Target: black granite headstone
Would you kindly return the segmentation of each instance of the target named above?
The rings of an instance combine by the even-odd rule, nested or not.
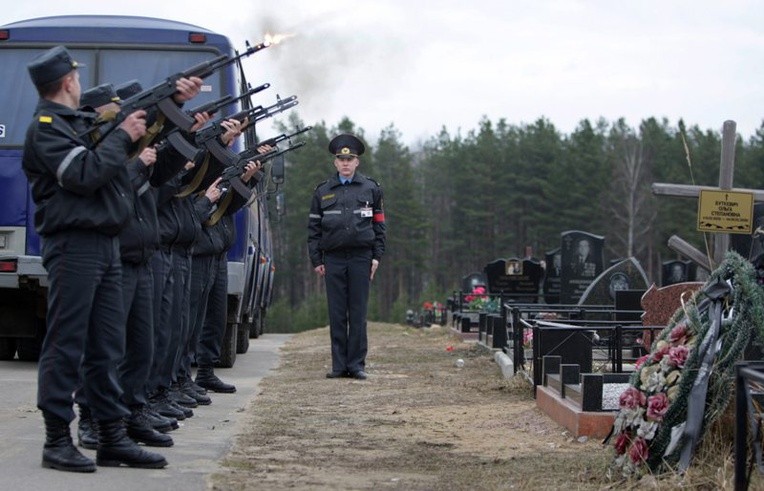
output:
[[[538,261],[530,259],[508,258],[510,259],[498,259],[486,265],[485,270],[488,292],[492,294],[503,294],[507,300],[514,300],[537,303],[540,284],[543,273],[543,269]]]
[[[634,258],[628,258],[609,268],[596,278],[586,289],[579,300],[579,304],[584,305],[614,305],[616,298],[616,292],[620,290],[641,290],[646,291],[648,287],[648,279],[639,262]]]
[[[604,261],[603,253],[604,245],[604,237],[595,235],[585,232],[573,230],[561,233],[561,261],[562,265],[560,295],[560,303],[565,304],[577,304],[583,293],[596,277],[602,273]]]
[[[462,278],[461,285],[462,292],[466,294],[471,293],[475,287],[479,286],[486,287],[487,283],[484,273],[474,272]]]
[[[546,253],[545,256],[546,268],[542,291],[544,295],[544,300],[546,304],[556,304],[560,302],[560,293],[561,259],[561,252],[560,247]]]
[[[690,268],[692,261],[671,260],[662,262],[662,286],[668,286],[673,284],[691,281],[690,276]]]

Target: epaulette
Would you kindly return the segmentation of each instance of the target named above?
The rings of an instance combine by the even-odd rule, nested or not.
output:
[[[374,183],[379,187],[381,187],[378,181],[371,177],[367,176],[365,176],[366,178]]]
[[[326,180],[318,184],[314,189],[314,191],[318,190],[318,188],[325,184],[327,184],[329,181],[329,179]]]

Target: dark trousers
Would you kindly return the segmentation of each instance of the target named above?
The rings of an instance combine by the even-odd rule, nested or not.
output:
[[[361,249],[326,253],[324,258],[326,272],[325,279],[327,294],[330,329],[332,361],[332,372],[354,372],[365,370],[365,360],[368,350],[366,317],[370,284],[370,277],[372,254],[371,250]]]
[[[151,266],[154,284],[153,296],[154,340],[154,357],[147,386],[147,391],[149,395],[160,389],[164,363],[167,359],[170,351],[171,327],[167,321],[171,314],[173,289],[174,285],[172,253],[164,249],[156,252],[151,259]]]
[[[122,401],[128,406],[147,405],[146,386],[149,377],[154,356],[153,274],[149,264],[122,263],[124,307],[127,313],[125,356],[119,367],[119,375],[123,393]]]
[[[217,271],[218,255],[198,255],[192,257],[190,292],[190,312],[189,317],[191,332],[186,354],[181,365],[181,372],[184,377],[190,378],[191,372],[191,365],[195,360],[198,345],[207,310],[207,304]]]
[[[219,361],[223,339],[225,335],[227,316],[228,270],[227,254],[222,253],[210,274],[214,274],[214,278],[206,305],[206,309],[196,353],[196,359],[199,367],[210,367]]]
[[[79,370],[82,366],[84,394],[93,415],[97,420],[110,421],[125,417],[129,412],[120,402],[121,391],[118,380],[117,365],[124,355],[125,318],[121,288],[122,275],[118,239],[91,231],[71,230],[44,237],[42,249],[43,264],[47,271],[49,280],[47,324],[47,333],[42,346],[38,367],[38,407],[43,411],[70,422],[76,417],[73,408],[73,393],[79,382]]]
[[[170,343],[170,352],[164,368],[164,386],[168,387],[173,383],[177,382],[181,371],[181,360],[186,354],[190,336],[189,317],[191,265],[191,254],[186,251],[173,250],[173,267],[174,281],[171,314],[167,321],[170,327],[171,336]]]

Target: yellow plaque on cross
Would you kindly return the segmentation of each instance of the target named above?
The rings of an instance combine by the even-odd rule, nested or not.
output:
[[[701,190],[698,203],[698,231],[705,232],[751,234],[752,232],[754,198],[752,193],[744,192],[736,192],[724,190]]]

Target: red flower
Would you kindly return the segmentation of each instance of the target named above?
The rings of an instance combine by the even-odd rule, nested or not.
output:
[[[486,293],[486,292],[485,288],[481,286],[478,286],[473,288],[473,293],[480,295],[482,295]]]
[[[433,304],[430,302],[428,301],[423,303],[423,309],[426,310],[432,310],[433,308]]]
[[[624,432],[624,433],[619,434],[616,440],[614,445],[616,454],[621,455],[625,453],[627,449],[630,442],[630,439],[628,434]]]
[[[626,389],[619,397],[619,404],[621,408],[628,409],[635,409],[646,404],[646,397],[644,393],[632,386]]]
[[[672,365],[677,367],[682,368],[686,362],[689,355],[689,348],[684,345],[681,345],[670,348],[668,355],[669,355],[669,359]]]
[[[649,397],[647,403],[647,412],[646,414],[648,418],[657,421],[662,421],[669,407],[669,401],[667,395],[661,392]]]
[[[464,301],[468,303],[470,303],[476,298],[472,295],[468,295],[464,297]]]
[[[677,324],[672,330],[669,335],[669,341],[674,344],[675,344],[684,339],[688,335],[688,330],[686,324]]]
[[[650,355],[649,353],[642,356],[636,360],[635,364],[635,368],[636,370],[640,369],[645,362],[649,359]]]
[[[629,456],[632,462],[636,464],[646,461],[649,454],[647,442],[642,438],[637,438],[634,442],[629,451]]]

